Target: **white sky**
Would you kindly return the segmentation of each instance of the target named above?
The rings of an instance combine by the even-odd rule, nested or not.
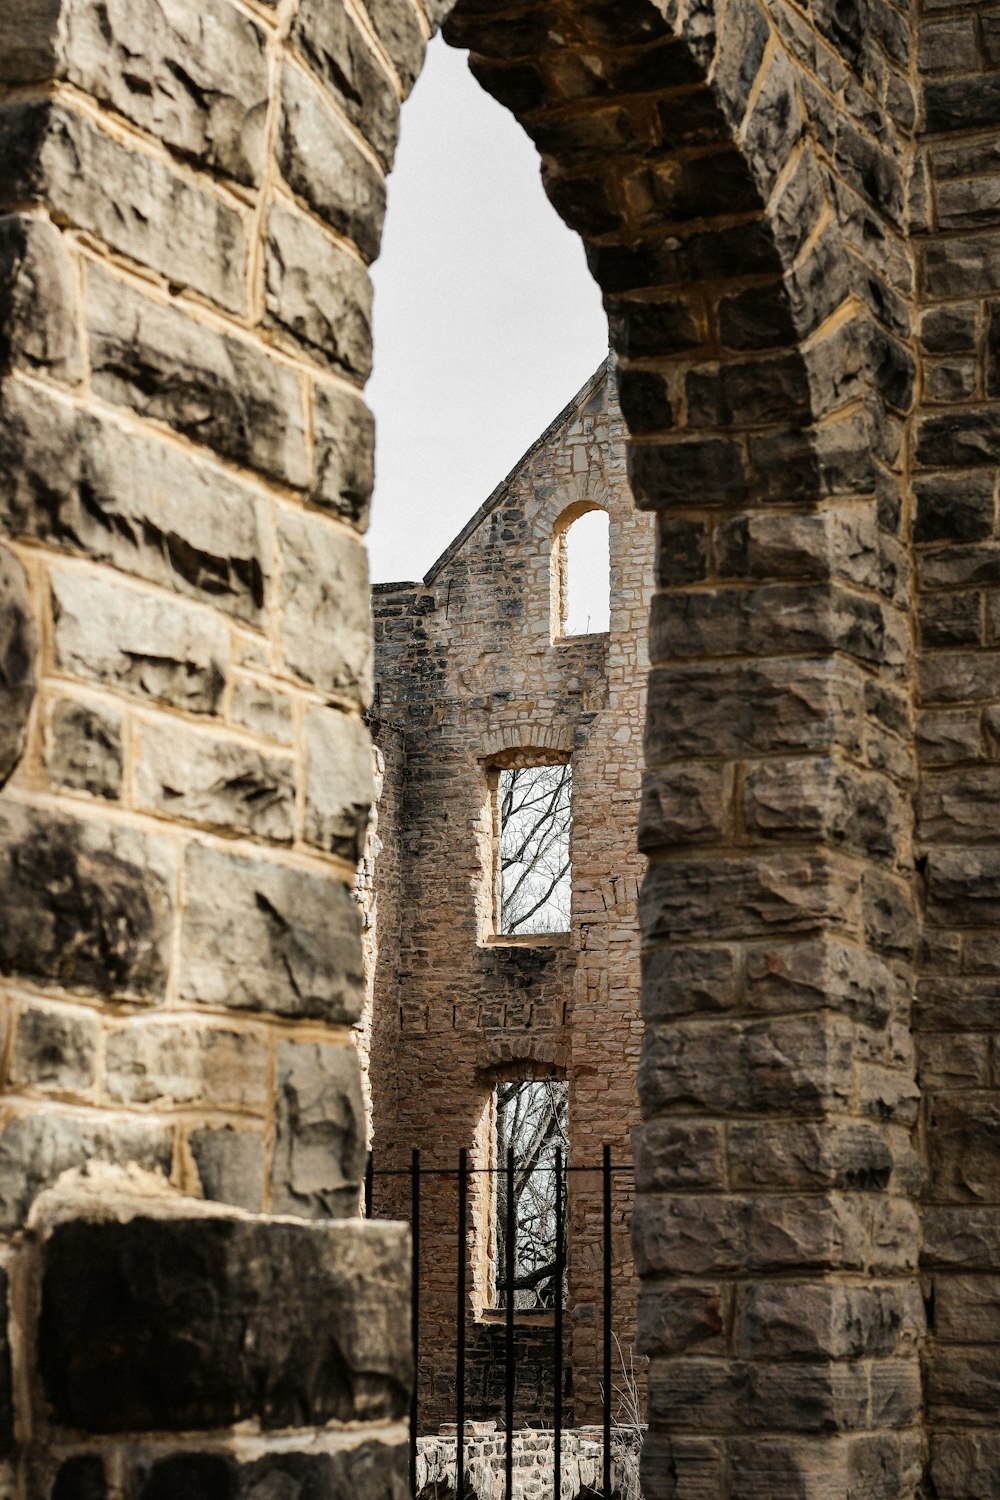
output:
[[[373,271],[375,368],[367,393],[377,420],[375,495],[369,541],[373,582],[414,579],[423,575],[483,501],[596,368],[607,351],[607,323],[578,238],[563,225],[543,194],[535,148],[510,114],[489,97],[467,71],[466,56],[437,39],[430,45],[424,71],[403,111],[401,142],[389,188],[384,250]]]

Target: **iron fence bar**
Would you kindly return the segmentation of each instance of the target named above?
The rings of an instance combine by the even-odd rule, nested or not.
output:
[[[416,1478],[418,1402],[419,1338],[419,1260],[420,1238],[420,1153],[418,1148],[413,1148],[411,1160],[411,1240],[412,1252],[411,1337],[413,1356],[413,1375],[411,1396],[409,1450],[410,1494],[416,1495]]]
[[[554,1437],[554,1479],[553,1492],[554,1500],[561,1500],[562,1385],[563,1381],[563,1290],[565,1254],[563,1196],[564,1168],[562,1148],[557,1146],[555,1164],[556,1178],[555,1227],[556,1249],[555,1296],[554,1313],[554,1390],[553,1413]]]
[[[457,1264],[456,1380],[457,1430],[456,1461],[456,1500],[463,1500],[464,1494],[465,1363],[466,1357],[465,1328],[466,1304],[467,1170],[467,1148],[461,1148],[459,1154]]]
[[[610,1146],[604,1145],[603,1150],[603,1293],[604,1308],[603,1329],[603,1367],[604,1389],[603,1436],[603,1500],[611,1500],[611,1421],[612,1399],[611,1376],[612,1315],[611,1310],[612,1285],[611,1270],[611,1171]]]
[[[367,1154],[364,1184],[364,1217],[368,1219],[372,1218],[373,1200],[373,1184],[374,1176],[373,1153],[370,1149]]]
[[[512,1500],[513,1488],[513,1430],[514,1408],[514,1321],[515,1243],[515,1159],[513,1147],[509,1147],[507,1155],[506,1216],[506,1305],[505,1352],[505,1500]]]

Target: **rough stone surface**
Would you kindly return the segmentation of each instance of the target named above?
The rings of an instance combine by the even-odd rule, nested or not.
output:
[[[259,1212],[262,1206],[264,1191],[264,1143],[261,1133],[227,1126],[217,1129],[207,1127],[193,1132],[189,1138],[189,1146],[206,1198],[246,1209],[251,1212]]]
[[[269,217],[266,264],[268,313],[273,324],[290,335],[308,356],[363,384],[371,370],[371,284],[364,266],[304,217],[275,206]]]
[[[309,761],[305,809],[305,838],[316,846],[355,862],[361,857],[373,795],[371,738],[359,721],[335,710],[315,708],[307,713],[305,730]]]
[[[365,705],[371,694],[372,662],[371,628],[367,605],[359,589],[367,586],[367,559],[361,544],[316,516],[286,514],[280,518],[278,537],[281,560],[282,638],[285,658],[290,668],[325,694],[343,696]]]
[[[0,547],[0,787],[7,780],[17,765],[23,752],[26,728],[35,695],[38,640],[26,575],[18,559],[5,547]]]
[[[197,728],[177,725],[166,738],[160,724],[139,726],[135,749],[134,795],[137,807],[151,813],[188,820],[202,825],[289,844],[293,838],[295,789],[292,763],[287,756],[264,755],[252,744]]]
[[[123,769],[122,714],[105,704],[94,705],[67,698],[57,700],[51,707],[47,729],[46,765],[53,782],[68,789],[78,790],[109,799],[115,799],[120,795]]]
[[[65,240],[48,221],[24,215],[0,216],[0,291],[3,300],[0,315],[0,369],[19,362],[75,385],[82,377],[84,368],[82,342],[76,314],[76,278]]]
[[[218,1028],[200,1029],[188,1023],[138,1023],[110,1033],[106,1041],[106,1063],[109,1097],[117,1103],[136,1104],[185,1105],[210,1101],[216,1108],[262,1113],[267,1103],[267,1053],[260,1036]]]
[[[357,911],[344,884],[311,869],[256,860],[194,844],[187,851],[185,879],[187,902],[182,920],[182,955],[179,980],[181,997],[191,1002],[351,1024],[357,1017],[360,1006],[361,959]]]
[[[55,1112],[50,1108],[44,1113],[9,1116],[0,1127],[0,1224],[7,1233],[21,1228],[35,1198],[63,1173],[93,1163],[135,1164],[144,1170],[169,1175],[172,1157],[171,1131],[159,1122],[136,1119],[111,1118],[89,1112]]]
[[[332,1500],[404,1500],[409,1493],[405,1452],[400,1446],[368,1440],[339,1453],[278,1452],[251,1463],[242,1463],[218,1451],[194,1452],[137,1465],[135,1500],[171,1500],[179,1494],[222,1500],[259,1500],[272,1496],[328,1497]]]
[[[349,1218],[357,1212],[358,1196],[366,1159],[364,1110],[354,1049],[349,1046],[287,1042],[279,1045],[277,1072],[277,1136],[272,1169],[271,1195],[274,1211],[310,1218]]]
[[[84,1009],[37,1007],[25,1008],[16,1021],[10,1077],[15,1084],[54,1092],[79,1093],[91,1090],[97,1079],[97,1055],[101,1032],[98,1016]]]

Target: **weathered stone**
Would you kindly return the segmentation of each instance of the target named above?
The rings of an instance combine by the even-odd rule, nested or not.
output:
[[[77,273],[67,249],[67,241],[49,221],[24,215],[0,216],[0,367],[15,365],[43,370],[56,378],[76,385],[84,373],[83,352],[77,313],[78,291]]]
[[[884,1130],[871,1123],[847,1124],[825,1120],[820,1124],[783,1122],[733,1122],[729,1128],[729,1154],[732,1186],[741,1191],[769,1191],[780,1188],[809,1191],[818,1189],[876,1191],[888,1187],[895,1163]]]
[[[632,1140],[636,1171],[636,1185],[639,1192],[681,1190],[699,1187],[722,1188],[724,1181],[722,1134],[717,1126],[690,1124],[683,1122],[655,1121],[635,1129]]]
[[[17,766],[23,752],[28,721],[36,689],[35,661],[38,650],[38,638],[26,575],[18,559],[5,547],[0,546],[0,787],[7,780]]]
[[[936,1206],[928,1204],[921,1215],[923,1234],[922,1264],[931,1269],[995,1271],[997,1263],[996,1245],[1000,1222],[1000,1207],[989,1205]]]
[[[342,388],[318,384],[315,391],[314,411],[315,476],[309,490],[309,500],[313,505],[331,510],[361,527],[367,524],[369,504],[374,478],[374,418],[361,398]]]
[[[52,573],[51,580],[55,634],[55,657],[60,671],[199,713],[214,713],[224,687],[229,647],[228,633],[220,620],[197,606],[150,594],[106,578],[74,573]]]
[[[48,774],[56,785],[115,800],[121,793],[123,755],[121,714],[106,704],[85,703],[69,698],[60,698],[52,705],[49,714],[45,756]]]
[[[809,516],[748,515],[721,521],[714,534],[720,574],[755,579],[823,580],[837,576],[868,588],[878,587],[877,527],[871,510],[830,508]]]
[[[409,1493],[405,1445],[368,1441],[333,1453],[276,1451],[253,1462],[242,1463],[224,1451],[183,1452],[140,1466],[134,1500],[173,1500],[182,1495],[192,1500],[276,1500],[287,1495],[312,1500],[405,1500]]]
[[[0,514],[10,531],[111,564],[124,571],[213,604],[252,624],[261,620],[271,548],[269,512],[262,491],[158,439],[128,431],[96,413],[84,412],[39,392],[8,384],[0,404]]]
[[[307,841],[353,862],[361,857],[374,793],[370,735],[359,720],[333,709],[313,708],[307,712],[305,726],[308,766],[306,786],[304,836]]]
[[[17,1019],[10,1076],[13,1085],[39,1088],[48,1091],[77,1093],[91,1089],[96,1081],[100,1025],[97,1015],[83,1008],[70,1009],[35,1006],[24,1010]]]
[[[644,774],[639,823],[639,848],[648,851],[671,843],[711,842],[722,837],[728,810],[730,777],[724,769],[711,766],[676,766],[660,770],[650,769]]]
[[[366,0],[366,8],[371,18],[378,36],[398,73],[405,92],[409,93],[420,72],[425,50],[424,36],[418,17],[417,7],[408,0]]]
[[[7,1233],[22,1227],[35,1196],[52,1185],[63,1172],[81,1167],[90,1162],[134,1163],[146,1171],[159,1172],[166,1178],[172,1168],[172,1133],[159,1122],[134,1119],[106,1119],[92,1113],[50,1111],[9,1117],[0,1129],[0,1226]]]
[[[291,190],[307,203],[314,212],[339,233],[352,240],[368,262],[378,255],[385,209],[385,179],[360,148],[324,96],[301,69],[289,64],[283,69],[281,84],[282,109],[278,140],[279,167]]]
[[[106,1044],[106,1089],[111,1100],[126,1104],[188,1105],[201,1102],[219,1110],[230,1109],[259,1113],[267,1107],[267,1049],[258,1035],[220,1028],[200,1029],[184,1023],[140,1022],[109,1034]]]
[[[309,1218],[349,1218],[356,1214],[366,1157],[365,1120],[356,1052],[350,1044],[332,1045],[286,1042],[279,1044],[277,1080],[277,1133],[271,1172],[271,1194],[274,1211]]]
[[[0,814],[0,893],[6,918],[0,929],[0,972],[95,994],[149,1003],[161,998],[165,987],[173,906],[174,852],[171,846],[138,830],[36,811],[10,803]]]
[[[646,734],[646,756],[650,762],[706,755],[739,756],[759,751],[776,752],[784,750],[817,751],[835,742],[845,748],[856,746],[863,706],[862,678],[847,663],[802,659],[793,663],[780,661],[679,664],[655,668],[650,677],[650,705]]]
[[[258,735],[286,745],[292,743],[294,736],[291,698],[266,684],[241,678],[234,683],[231,704],[231,716],[234,722]]]
[[[164,734],[161,722],[139,724],[135,742],[134,798],[139,810],[280,842],[291,842],[294,835],[295,809],[294,765],[290,757],[263,754],[250,743],[191,726],[173,724],[169,735]]]
[[[0,113],[0,152],[10,163],[9,195],[22,202],[42,198],[54,213],[105,241],[111,248],[207,296],[229,310],[240,311],[245,303],[246,232],[240,213],[169,170],[158,159],[117,143],[79,114],[60,104],[25,103],[6,106]]]
[[[372,669],[372,629],[367,603],[367,558],[361,544],[319,517],[287,513],[280,516],[278,537],[281,557],[282,639],[286,662],[293,671],[324,693],[335,694],[366,705],[370,698]]]
[[[360,382],[366,381],[371,369],[371,282],[362,264],[327,236],[311,221],[276,205],[269,214],[266,250],[267,306],[270,323],[291,335],[310,356]]]
[[[398,132],[399,100],[393,80],[348,12],[340,6],[330,6],[319,0],[304,0],[297,13],[290,37],[291,42],[330,90],[331,94],[353,123],[358,126],[387,168],[391,166]]]
[[[53,75],[57,27],[63,0],[48,0],[41,4],[34,0],[12,0],[0,16],[0,78],[5,84],[47,81]]]
[[[982,849],[932,849],[927,857],[927,914],[932,922],[959,927],[992,925],[1000,919],[1000,850],[987,847]]]
[[[782,933],[791,935],[827,924],[849,930],[857,921],[859,880],[855,871],[818,854],[778,854],[754,859],[722,858],[698,861],[669,858],[653,865],[646,877],[639,905],[644,940],[693,938],[697,940],[743,938]]]
[[[997,1146],[1000,1141],[1000,1095],[986,1091],[938,1094],[931,1103],[928,1139],[934,1198],[939,1202],[962,1203],[995,1203],[1000,1201],[1000,1173],[997,1166]]]
[[[93,390],[102,398],[146,417],[162,420],[195,442],[203,443],[225,457],[291,486],[304,486],[308,477],[300,381],[295,372],[275,362],[262,348],[200,324],[178,308],[157,303],[100,270],[89,269],[86,305]]]
[[[250,859],[192,844],[186,854],[186,905],[181,929],[182,949],[179,983],[181,998],[194,1002],[351,1024],[358,1016],[363,985],[359,920],[354,902],[340,878],[308,869]]]
[[[704,1353],[713,1352],[722,1345],[724,1307],[722,1290],[717,1284],[646,1290],[639,1297],[636,1343],[640,1352],[648,1356],[670,1356],[695,1348]]]
[[[991,1500],[1000,1485],[1000,1437],[989,1431],[971,1429],[964,1431],[943,1431],[932,1438],[929,1474],[939,1494],[959,1497],[963,1500]]]
[[[830,936],[810,942],[782,942],[751,948],[746,956],[746,1002],[751,1011],[779,1012],[830,1008],[879,1027],[884,1026],[891,1009],[895,983],[891,969],[874,955]]]
[[[733,952],[725,948],[685,948],[645,950],[642,956],[642,1006],[645,1019],[654,1022],[704,1011],[708,1013],[732,1009],[736,1000],[736,967]]]
[[[760,765],[749,772],[744,787],[743,811],[746,828],[765,837],[813,838],[878,858],[904,859],[907,845],[903,799],[885,778],[865,775],[855,769],[822,757],[805,760],[785,759]]]
[[[403,1226],[367,1223],[316,1226],[219,1217],[132,1218],[126,1223],[73,1220],[56,1226],[44,1247],[38,1361],[56,1423],[94,1433],[158,1430],[185,1431],[227,1427],[252,1416],[266,1428],[400,1418],[407,1408],[410,1370],[407,1249]]]
[[[192,1132],[189,1138],[189,1145],[206,1198],[245,1209],[250,1212],[260,1212],[264,1194],[264,1137],[258,1132],[226,1126],[221,1128],[206,1127]]]

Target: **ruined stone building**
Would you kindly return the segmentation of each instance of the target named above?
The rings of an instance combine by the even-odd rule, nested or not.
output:
[[[409,1376],[406,1235],[357,1216],[365,1137],[354,1029],[364,989],[358,910],[350,895],[369,805],[372,637],[363,538],[371,482],[370,283],[401,107],[438,25],[536,142],[551,202],[582,239],[608,308],[634,501],[657,529],[640,831],[649,860],[639,900],[644,1028],[633,1239],[649,1378],[646,1500],[991,1500],[1000,1490],[1000,1150],[997,1000],[1000,993],[1000,687],[996,481],[1000,435],[1000,8],[981,0],[8,0],[0,9],[0,973],[2,980],[0,1491],[19,1500],[401,1493]]]
[[[455,1168],[463,1146],[473,1170],[468,1280],[473,1361],[479,1354],[480,1381],[470,1389],[470,1411],[497,1417],[503,1370],[488,1390],[490,1319],[501,1303],[490,1247],[494,1192],[496,1091],[501,1084],[534,1078],[566,1081],[570,1165],[594,1167],[607,1143],[617,1164],[630,1162],[630,1130],[638,1121],[635,1083],[640,1051],[637,820],[646,675],[645,630],[653,582],[653,533],[650,519],[636,510],[627,484],[624,433],[613,374],[605,363],[475,514],[423,581],[375,588],[375,737],[385,761],[379,820],[372,1080],[375,1164],[397,1172],[420,1147],[424,1166]],[[512,923],[498,882],[503,791],[515,769],[530,779],[535,767],[553,767],[570,778],[566,797],[565,904]],[[422,1192],[422,1409],[454,1421],[456,1183],[429,1178]],[[567,1298],[573,1332],[566,1351],[578,1411],[593,1410],[600,1364],[601,1206],[599,1180],[571,1177]],[[551,1419],[551,1327],[519,1312],[521,1336],[541,1346],[519,1350],[521,1421]],[[575,557],[573,525],[587,516],[607,518],[607,553],[580,631],[570,634],[569,601]],[[615,1197],[618,1298],[614,1323],[625,1343],[634,1324],[634,1295],[627,1239],[632,1182],[620,1181]],[[376,1179],[376,1211],[408,1213],[406,1179]]]

